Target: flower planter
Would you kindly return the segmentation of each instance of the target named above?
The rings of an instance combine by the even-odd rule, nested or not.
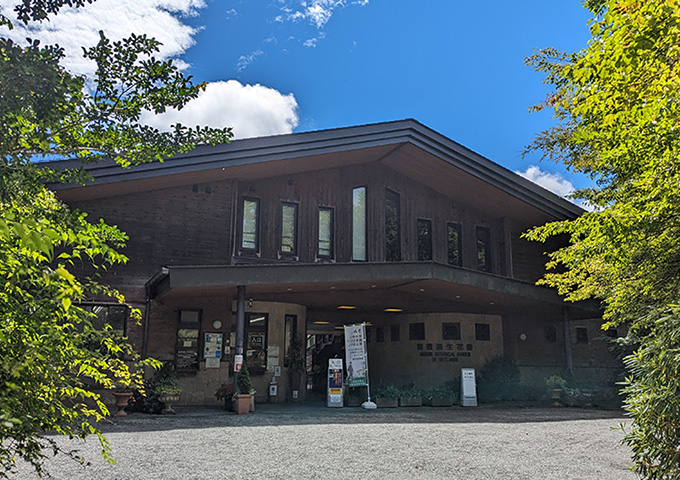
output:
[[[250,412],[250,408],[252,395],[250,394],[237,394],[236,396],[235,409],[237,414],[246,414]]]
[[[396,398],[375,398],[374,401],[379,408],[394,408],[398,406],[398,399]]]
[[[422,406],[423,402],[422,401],[422,397],[400,397],[399,400],[399,406],[406,407]]]
[[[453,397],[445,396],[435,396],[428,399],[423,399],[423,404],[435,407],[450,407],[454,405],[454,401]]]
[[[115,404],[118,409],[114,416],[117,417],[128,416],[124,409],[128,406],[129,401],[132,396],[132,392],[114,392]]]
[[[164,403],[164,407],[160,414],[176,414],[172,407],[172,403],[179,401],[179,394],[171,394],[167,393],[165,394],[160,394],[158,398],[160,402]]]

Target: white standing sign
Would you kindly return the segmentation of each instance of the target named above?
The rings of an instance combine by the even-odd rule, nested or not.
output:
[[[475,377],[475,370],[472,368],[461,368],[461,406],[477,406],[476,382]]]

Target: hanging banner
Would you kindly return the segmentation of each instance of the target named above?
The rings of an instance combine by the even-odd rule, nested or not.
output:
[[[368,386],[368,379],[365,326],[363,323],[359,325],[344,325],[345,339],[345,350],[347,373],[347,382],[349,387],[364,386]]]

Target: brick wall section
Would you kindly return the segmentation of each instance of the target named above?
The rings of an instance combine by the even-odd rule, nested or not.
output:
[[[103,276],[103,281],[117,286],[126,296],[129,301],[143,302],[145,298],[144,285],[162,266],[184,265],[229,264],[231,256],[231,240],[229,235],[231,216],[233,183],[224,181],[150,191],[72,203],[73,207],[88,212],[89,221],[96,221],[102,217],[108,224],[117,226],[130,236],[123,253],[130,258],[128,264],[115,267]]]

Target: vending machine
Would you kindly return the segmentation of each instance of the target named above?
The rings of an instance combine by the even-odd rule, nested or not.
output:
[[[343,407],[343,362],[341,358],[330,358],[328,366],[327,397],[327,407]]]

